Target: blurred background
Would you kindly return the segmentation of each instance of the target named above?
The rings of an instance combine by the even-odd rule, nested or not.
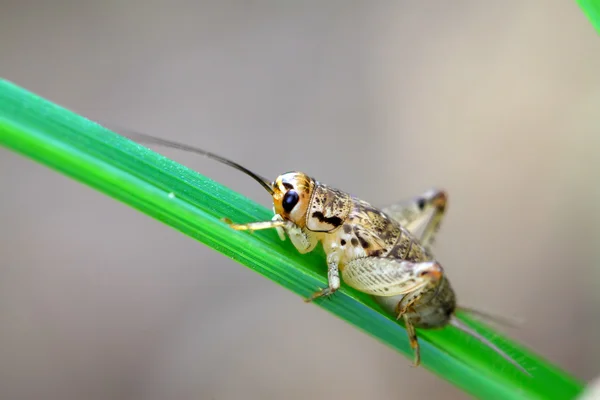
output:
[[[437,239],[436,253],[450,275],[462,303],[526,321],[520,328],[503,331],[585,381],[600,373],[600,352],[594,345],[600,333],[597,234],[600,194],[597,189],[598,109],[600,105],[600,40],[575,1],[542,0],[493,2],[469,1],[382,2],[152,1],[0,0],[0,76],[85,116],[210,149],[269,177],[291,170],[301,170],[380,206],[422,193],[433,185],[449,191],[449,209]],[[0,148],[0,399],[331,399],[466,398],[465,394],[359,331],[220,254],[150,218],[91,189]],[[265,191],[242,174],[193,155],[158,148],[164,154],[270,207]]]

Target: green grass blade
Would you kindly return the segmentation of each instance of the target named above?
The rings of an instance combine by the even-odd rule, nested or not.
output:
[[[600,0],[577,0],[577,2],[587,16],[590,21],[598,33],[600,34]]]
[[[187,168],[7,81],[1,80],[0,85],[0,144],[111,196],[192,237],[299,295],[307,296],[318,287],[327,284],[322,250],[308,255],[299,255],[288,241],[281,242],[274,231],[261,231],[251,234],[231,230],[220,218],[227,217],[239,223],[270,219],[272,213],[264,207]],[[436,331],[419,330],[422,349],[422,366],[476,397],[488,399],[573,399],[582,389],[582,383],[557,367],[476,321],[463,317],[462,319],[491,339],[530,371],[533,377],[527,377],[480,343],[451,327]],[[332,301],[319,301],[315,303],[408,357],[398,359],[398,374],[411,374],[414,370],[409,366],[413,356],[404,329],[393,317],[383,314],[371,298],[344,286]]]

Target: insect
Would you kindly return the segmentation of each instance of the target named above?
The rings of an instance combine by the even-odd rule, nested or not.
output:
[[[255,180],[272,196],[274,216],[271,220],[239,224],[226,220],[233,229],[241,231],[276,229],[281,240],[288,238],[301,254],[312,252],[320,242],[326,254],[328,286],[317,291],[304,301],[309,302],[333,295],[344,284],[372,296],[384,310],[403,320],[414,355],[414,366],[420,365],[420,350],[416,328],[433,329],[451,325],[476,338],[524,373],[530,375],[522,366],[494,344],[454,316],[458,309],[478,316],[507,323],[486,313],[457,305],[455,293],[442,266],[433,255],[431,248],[447,207],[447,193],[433,189],[411,199],[379,209],[364,201],[340,190],[328,186],[301,172],[288,172],[271,181],[228,159],[201,149],[127,130],[124,135],[140,143],[152,144],[179,149],[203,155],[241,171]]]

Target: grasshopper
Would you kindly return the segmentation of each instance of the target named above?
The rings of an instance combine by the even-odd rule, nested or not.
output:
[[[274,216],[271,220],[239,224],[224,219],[234,230],[247,231],[275,229],[283,242],[288,236],[294,247],[303,254],[313,251],[320,242],[326,255],[328,285],[306,298],[306,302],[331,296],[340,288],[341,282],[361,292],[371,295],[384,310],[403,320],[414,355],[413,366],[420,365],[420,350],[416,328],[433,329],[451,325],[476,338],[524,373],[530,375],[523,367],[489,340],[456,318],[455,313],[460,310],[482,317],[510,324],[505,320],[474,309],[458,306],[455,293],[443,268],[433,255],[431,248],[447,208],[447,193],[442,190],[432,189],[418,196],[380,209],[343,191],[328,186],[301,172],[287,172],[270,181],[230,160],[205,150],[127,130],[124,134],[134,141],[179,149],[203,155],[241,171],[256,181],[272,196]]]

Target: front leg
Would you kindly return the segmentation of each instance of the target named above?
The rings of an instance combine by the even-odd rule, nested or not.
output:
[[[305,300],[307,303],[321,297],[326,297],[331,295],[337,291],[340,287],[339,266],[339,257],[337,253],[334,252],[329,254],[327,258],[328,270],[328,287],[321,289]]]
[[[285,241],[285,229],[282,227],[277,227],[275,228],[281,241]],[[272,219],[272,221],[283,221],[283,219],[280,214],[275,214]]]
[[[285,234],[286,232],[295,248],[302,254],[312,251],[318,243],[315,237],[307,233],[301,228],[291,221],[283,219],[280,215],[276,214],[271,221],[265,221],[253,222],[245,224],[235,224],[226,218],[225,220],[234,230],[247,230],[251,232],[256,230],[271,229],[276,229],[280,239],[285,241]]]

